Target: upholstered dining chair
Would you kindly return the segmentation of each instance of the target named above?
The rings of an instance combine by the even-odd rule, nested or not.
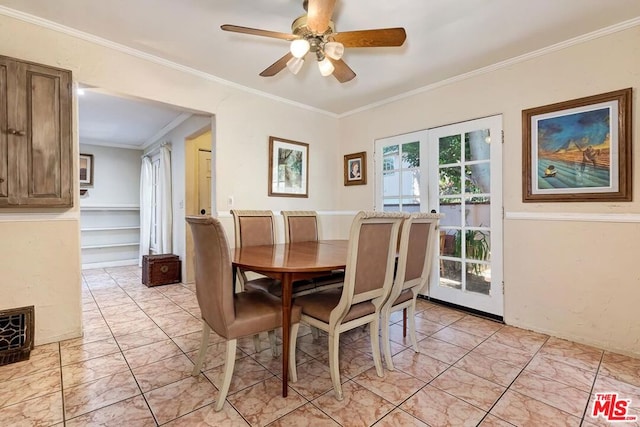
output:
[[[284,222],[285,243],[311,241],[317,241],[319,237],[318,224],[318,216],[316,211],[295,211],[283,210],[281,212]]]
[[[275,225],[273,212],[269,210],[230,210],[234,218],[235,232],[235,243],[236,247],[240,247],[264,245],[272,245],[276,243],[275,230]],[[282,290],[280,281],[264,277],[248,281],[245,271],[238,271],[238,277],[242,288],[247,287],[247,289],[264,291],[278,297],[282,296]],[[315,284],[307,281],[301,281],[292,283],[292,291],[294,296],[299,293],[315,289]]]
[[[441,215],[432,213],[414,213],[404,221],[401,231],[398,260],[394,283],[388,298],[382,307],[381,314],[382,343],[386,365],[389,370],[394,370],[389,337],[389,326],[391,313],[397,311],[408,309],[408,322],[410,339],[415,352],[418,352],[415,324],[415,313],[416,301],[419,293],[427,283],[429,279],[436,241],[437,227]]]
[[[302,321],[313,327],[326,331],[329,336],[329,367],[336,398],[343,399],[339,368],[339,352],[340,334],[360,326],[369,324],[373,357],[377,375],[382,378],[383,374],[379,343],[379,320],[380,310],[392,287],[398,235],[402,220],[408,215],[400,212],[363,212],[357,214],[351,225],[344,285],[341,289],[331,289],[295,298],[294,303],[302,307]],[[294,344],[290,346],[290,360],[295,358],[295,336],[291,335]],[[292,381],[298,379],[292,376]]]
[[[291,211],[283,210],[281,212],[284,221],[285,241],[287,243],[293,242],[316,241],[320,239],[320,235],[318,223],[318,216],[316,211]],[[315,288],[306,292],[309,293],[328,289],[341,287],[344,280],[344,270],[336,270],[327,275],[311,279]]]
[[[234,221],[235,247],[257,246],[264,245],[272,245],[276,242],[275,233],[274,217],[272,211],[268,210],[231,210]],[[252,281],[250,286],[257,287],[263,290],[267,289],[275,284],[279,285],[279,281],[266,277],[262,277]],[[244,290],[246,281],[248,281],[246,271],[238,269],[237,274],[238,285],[237,290]]]
[[[211,329],[226,340],[226,355],[221,384],[215,410],[220,411],[224,404],[230,385],[234,369],[238,338],[257,334],[266,331],[270,331],[282,326],[282,307],[279,299],[265,292],[255,291],[234,292],[232,266],[228,242],[223,228],[218,219],[207,216],[185,217],[192,231],[195,250],[196,284],[196,294],[202,317],[202,337],[198,357],[192,372],[194,376],[199,375],[207,350],[209,335]],[[294,305],[292,309],[292,320],[291,335],[296,336],[298,331],[301,309]],[[295,377],[295,360],[289,366],[292,377]]]

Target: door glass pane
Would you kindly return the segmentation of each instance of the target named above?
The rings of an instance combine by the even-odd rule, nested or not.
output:
[[[489,264],[485,264],[470,262],[468,262],[465,280],[465,286],[467,291],[486,295],[490,295],[491,285],[491,270]]]
[[[400,188],[399,186],[400,182],[400,175],[396,170],[391,172],[385,172],[383,178],[383,197],[395,196],[399,196],[399,192]]]
[[[442,195],[461,194],[461,167],[440,167],[439,187],[441,197]]]
[[[465,193],[490,193],[490,168],[489,161],[465,166]]]
[[[402,151],[403,155],[402,162],[402,168],[420,167],[420,158],[419,141],[414,142],[402,144]]]
[[[471,259],[485,261],[490,261],[490,232],[486,230],[467,229],[465,233],[465,238],[466,258]]]
[[[420,202],[419,198],[403,198],[402,201],[402,211],[411,213],[416,212],[420,212]]]
[[[393,169],[397,169],[399,165],[398,166],[399,146],[397,145],[387,146],[383,147],[383,171],[391,170]]]
[[[460,261],[446,260],[441,260],[440,282],[440,286],[456,289],[462,289],[462,264]]]
[[[490,145],[491,139],[489,129],[478,130],[470,132],[465,135],[465,153],[466,161],[487,160],[490,158]]]
[[[472,197],[466,199],[465,208],[465,225],[472,227],[490,227],[491,223],[490,218],[490,204],[487,197]]]
[[[407,171],[401,171],[402,189],[402,196],[409,196],[420,197],[420,190],[419,186],[420,180],[420,170],[411,170]]]
[[[388,212],[396,212],[401,210],[400,207],[398,199],[385,199],[384,202],[383,207],[383,211]]]
[[[460,252],[459,247],[460,231],[451,229],[440,230],[440,255],[448,259],[440,259],[440,286],[456,289],[462,289],[462,261],[449,258],[459,258]]]
[[[440,199],[440,213],[444,214],[444,216],[440,221],[441,226],[461,226],[461,197],[444,197]]]
[[[443,137],[439,139],[439,165],[458,163],[461,159],[461,135],[453,135],[451,136]]]

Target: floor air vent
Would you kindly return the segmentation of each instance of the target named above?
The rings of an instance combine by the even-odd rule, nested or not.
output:
[[[0,310],[0,366],[29,359],[30,352],[33,347],[34,335],[34,306],[24,307],[5,310]]]

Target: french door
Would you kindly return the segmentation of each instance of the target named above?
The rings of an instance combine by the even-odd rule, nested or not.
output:
[[[445,215],[440,222],[437,255],[428,288],[422,291],[433,298],[497,316],[503,316],[502,251],[502,184],[501,180],[502,142],[502,116],[494,116],[377,140],[375,144],[376,198],[376,209],[387,211],[400,210],[408,212],[419,211],[428,212],[434,210]]]

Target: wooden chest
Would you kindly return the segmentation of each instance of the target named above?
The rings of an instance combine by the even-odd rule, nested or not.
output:
[[[149,287],[161,285],[177,283],[181,282],[181,263],[179,257],[173,254],[162,254],[158,255],[143,255],[142,276],[142,283]]]

